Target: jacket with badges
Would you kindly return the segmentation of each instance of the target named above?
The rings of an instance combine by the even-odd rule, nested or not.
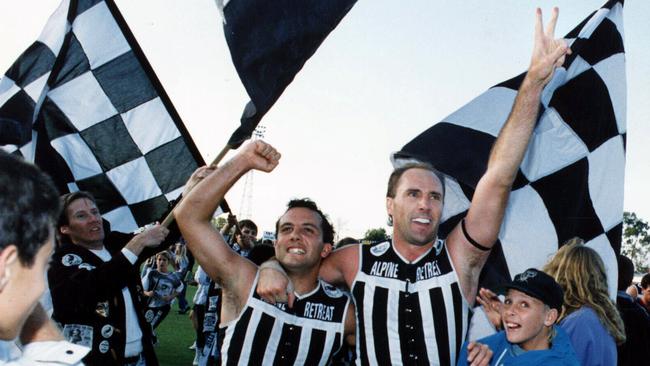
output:
[[[54,252],[48,274],[48,280],[53,302],[53,310],[52,318],[61,325],[62,331],[67,340],[73,343],[91,347],[91,351],[83,361],[88,365],[120,365],[124,363],[124,355],[126,340],[126,309],[122,290],[126,287],[132,299],[142,334],[142,351],[148,365],[159,365],[153,350],[151,327],[147,322],[144,312],[146,298],[142,292],[141,280],[138,271],[140,264],[150,256],[166,248],[178,239],[179,233],[175,224],[161,246],[144,250],[133,265],[120,251],[135,235],[108,231],[104,240],[104,246],[113,258],[106,262],[84,247],[67,242],[61,243]]]

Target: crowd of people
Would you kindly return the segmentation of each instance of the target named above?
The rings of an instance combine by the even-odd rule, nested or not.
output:
[[[155,330],[170,312],[172,300],[178,299],[181,314],[190,310],[184,294],[191,279],[198,285],[190,315],[196,332],[195,363],[200,365],[271,364],[325,365],[330,364],[405,365],[629,365],[648,364],[644,352],[650,342],[650,274],[643,277],[639,289],[632,285],[633,267],[625,256],[619,258],[619,291],[616,303],[608,294],[606,269],[598,253],[576,238],[565,243],[543,268],[526,270],[498,288],[479,288],[479,276],[498,235],[513,182],[526,152],[538,113],[542,91],[570,51],[565,42],[554,38],[557,9],[545,30],[538,10],[533,56],[511,112],[492,149],[486,171],[477,186],[467,214],[445,239],[437,237],[445,192],[444,179],[434,167],[424,162],[410,162],[395,168],[388,180],[386,210],[393,230],[391,240],[366,246],[347,239],[334,247],[335,231],[326,214],[310,199],[292,199],[277,220],[275,245],[255,244],[258,229],[254,222],[231,217],[221,232],[212,223],[213,216],[228,190],[248,171],[272,172],[282,157],[274,147],[258,139],[246,145],[221,167],[202,167],[193,173],[173,214],[177,222],[167,227],[155,224],[133,234],[114,232],[101,216],[94,196],[82,190],[59,197],[50,179],[32,165],[0,151],[0,314],[0,339],[10,341],[18,338],[23,350],[10,350],[4,343],[0,360],[11,365],[65,364],[150,366],[157,364]],[[474,338],[469,324],[477,302],[493,326],[492,336]],[[39,300],[47,287],[51,297],[51,318]],[[193,260],[199,265],[192,279]]]

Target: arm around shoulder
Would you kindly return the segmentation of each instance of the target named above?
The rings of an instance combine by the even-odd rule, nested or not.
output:
[[[324,281],[336,286],[344,286],[349,289],[358,270],[359,264],[359,256],[360,244],[352,244],[333,251],[322,261],[319,274]]]

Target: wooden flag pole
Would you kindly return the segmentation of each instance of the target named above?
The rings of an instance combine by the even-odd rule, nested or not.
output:
[[[210,166],[214,166],[216,167],[225,156],[233,147],[227,143],[224,147],[211,163]],[[162,226],[167,227],[172,224],[175,219],[174,214],[175,206],[169,213],[165,218],[161,224]],[[177,205],[182,201],[183,197],[181,196],[178,200]]]

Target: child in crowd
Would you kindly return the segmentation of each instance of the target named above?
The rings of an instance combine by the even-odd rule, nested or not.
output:
[[[564,365],[579,366],[578,361],[567,334],[555,324],[558,318],[563,302],[563,290],[554,279],[543,272],[531,268],[520,274],[516,275],[513,281],[503,287],[502,291],[505,295],[505,300],[501,308],[501,324],[504,330],[494,335],[464,345],[458,358],[458,365]]]
[[[180,292],[184,286],[178,274],[173,272],[169,272],[168,266],[172,260],[170,254],[166,251],[156,254],[156,268],[148,270],[142,280],[144,292],[144,296],[150,297],[145,315],[146,319],[151,325],[155,329],[169,313],[172,301]]]
[[[581,365],[586,366],[615,365],[617,361],[617,354],[616,345],[625,343],[625,331],[622,319],[614,303],[609,297],[607,275],[604,263],[599,255],[594,249],[584,245],[584,241],[579,238],[573,238],[565,243],[544,267],[544,271],[553,277],[563,289],[564,293],[563,305],[558,320],[559,324],[567,333]]]

